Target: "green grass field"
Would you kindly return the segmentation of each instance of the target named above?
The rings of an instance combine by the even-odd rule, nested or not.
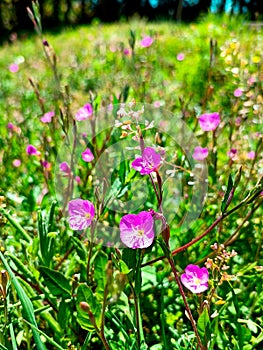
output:
[[[261,349],[263,340],[262,244],[263,162],[262,104],[263,58],[262,26],[250,26],[241,18],[221,17],[209,15],[195,24],[151,23],[136,19],[129,22],[108,25],[95,22],[91,25],[62,30],[54,34],[38,28],[39,34],[28,34],[0,47],[0,226],[1,230],[0,281],[0,349],[166,349],[219,349],[248,350]],[[147,229],[144,221],[129,234],[137,234],[138,248],[121,244],[122,218],[129,214],[138,214],[143,211],[152,214],[154,239],[148,246],[140,245]],[[208,288],[201,292],[193,292],[181,279],[186,267],[191,264],[206,268],[209,274]],[[71,214],[69,200],[80,199],[94,203],[95,214],[90,211]],[[208,130],[202,125],[200,115],[211,118],[211,112],[221,119]],[[141,157],[149,172],[144,176],[131,164],[135,157]],[[145,146],[155,150],[160,160],[143,158]],[[92,112],[81,121],[78,117],[79,110],[87,103]],[[202,277],[195,275],[193,284],[199,289]],[[85,159],[82,152],[87,149],[95,159]],[[151,43],[147,46],[140,41],[149,36]],[[196,156],[196,147],[201,147],[202,156]],[[85,229],[74,229],[85,221]]]

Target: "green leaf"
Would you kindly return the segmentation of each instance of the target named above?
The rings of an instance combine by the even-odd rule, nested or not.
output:
[[[11,322],[9,326],[10,330],[10,334],[12,346],[12,350],[18,350],[15,336],[14,332],[13,325]]]
[[[201,314],[198,319],[197,324],[197,328],[202,341],[208,341],[210,336],[210,320],[207,308],[205,306]]]
[[[45,283],[48,287],[50,291],[54,296],[63,297],[69,297],[71,294],[71,289],[69,281],[63,274],[57,271],[52,270],[47,267],[43,266],[39,266],[39,270],[41,274],[44,278],[45,279]]]
[[[54,346],[56,350],[66,350],[66,349],[62,347],[50,337],[47,335],[42,331],[37,328],[33,325],[26,321],[33,329],[46,338],[47,342]]]
[[[130,269],[134,269],[136,267],[137,261],[136,249],[124,248],[122,254],[122,259]]]
[[[81,327],[89,331],[95,331],[95,329],[93,325],[90,320],[90,317],[87,311],[82,309],[80,306],[81,301],[82,302],[86,302],[88,305],[91,312],[94,316],[96,322],[96,326],[100,329],[101,325],[101,320],[102,320],[101,316],[102,306],[96,298],[91,289],[85,284],[80,284],[77,290],[76,304],[77,314],[77,320]]]
[[[19,299],[22,305],[23,309],[23,313],[26,320],[31,324],[33,336],[35,341],[35,343],[37,350],[46,350],[46,348],[42,342],[39,335],[37,331],[37,324],[35,319],[34,310],[32,303],[19,283],[16,277],[5,258],[1,251],[0,252],[0,257],[10,277],[11,282],[16,290]]]
[[[80,240],[80,239],[77,238],[73,236],[71,236],[71,241],[75,248],[77,253],[82,261],[85,262],[86,260],[87,255],[86,252],[85,248]]]
[[[234,184],[233,185],[233,180],[231,175],[230,173],[228,180],[227,190],[226,190],[221,206],[221,212],[224,213],[224,212],[227,207],[227,202],[229,198],[229,196]]]
[[[131,270],[123,260],[119,260],[118,265],[119,263],[120,272],[124,274],[129,274],[132,270],[132,268]]]
[[[8,213],[5,209],[1,208],[0,209],[0,213],[4,215],[7,219],[18,231],[27,242],[31,244],[32,243],[32,239],[31,238],[28,234],[19,223],[19,222],[15,220],[13,216]]]
[[[100,252],[96,255],[93,265],[94,263],[94,278],[96,282],[97,286],[96,288],[96,292],[99,298],[103,299],[104,295],[104,291],[107,283],[106,268],[106,267],[108,260],[108,256],[102,251],[98,251]]]

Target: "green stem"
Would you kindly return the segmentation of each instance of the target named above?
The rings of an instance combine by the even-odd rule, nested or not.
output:
[[[135,275],[135,287],[133,287],[130,283],[134,297],[135,313],[136,324],[137,334],[137,340],[138,348],[141,349],[141,345],[145,343],[145,340],[143,330],[141,314],[140,302],[141,284],[141,264],[143,255],[141,250],[138,251],[139,257],[137,264]]]
[[[205,350],[206,349],[202,344],[196,325],[195,321],[192,315],[191,310],[187,301],[182,285],[175,266],[172,255],[169,249],[164,242],[164,241],[159,240],[160,245],[170,265],[176,281],[186,309],[189,318],[193,329],[196,336],[198,345],[201,350]]]
[[[162,283],[161,288],[161,328],[163,343],[163,347],[164,349],[168,349],[168,346],[166,338],[165,329],[165,321],[164,308],[164,288]]]

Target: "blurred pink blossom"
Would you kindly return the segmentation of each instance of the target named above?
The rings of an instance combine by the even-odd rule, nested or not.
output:
[[[242,96],[243,92],[240,88],[237,88],[234,92],[234,96],[237,97],[238,97]]]
[[[130,54],[130,50],[128,48],[124,48],[123,52],[124,54],[124,55],[128,56]]]
[[[28,155],[40,155],[40,152],[38,151],[37,150],[33,145],[29,144],[26,148],[26,151]]]
[[[212,131],[216,129],[220,122],[220,117],[219,113],[215,112],[213,113],[207,113],[200,115],[199,120],[200,127],[205,131]]]
[[[45,160],[42,160],[41,163],[42,167],[48,170],[51,170],[51,163]]]
[[[255,151],[251,151],[247,153],[247,155],[248,159],[252,159],[252,161],[255,157]]]
[[[237,153],[237,149],[233,148],[231,149],[229,149],[231,150],[227,152],[227,155],[232,159],[234,159],[236,157]]]
[[[88,103],[81,107],[75,115],[75,119],[78,121],[87,120],[85,119],[90,119],[92,117],[93,109],[91,104],[89,103]]]
[[[14,167],[19,167],[21,164],[21,160],[19,159],[14,159],[12,163]]]
[[[145,47],[150,47],[152,45],[153,41],[154,41],[152,37],[148,36],[144,37],[141,41],[141,46],[147,48]]]
[[[94,156],[89,148],[85,148],[87,149],[83,152],[82,153],[82,157],[83,161],[87,162],[91,162],[94,158]]]
[[[198,146],[194,149],[193,158],[196,160],[202,161],[203,160],[207,157],[209,152],[208,149],[209,148],[203,148],[199,146]]]
[[[61,163],[60,163],[59,167],[60,171],[64,172],[62,173],[70,174],[71,170],[67,162],[63,162]]]
[[[43,123],[50,123],[55,114],[54,111],[50,111],[50,112],[45,113],[40,119]]]
[[[18,64],[14,63],[13,63],[9,65],[9,70],[11,73],[15,73],[18,72],[19,68]]]
[[[183,61],[185,57],[185,54],[183,53],[179,53],[177,56],[177,60],[179,61]]]

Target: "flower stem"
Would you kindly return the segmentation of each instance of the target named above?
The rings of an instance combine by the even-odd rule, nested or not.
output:
[[[169,249],[163,240],[159,240],[160,245],[163,250],[166,257],[167,258],[170,265],[173,273],[181,295],[183,299],[184,304],[193,329],[196,336],[197,341],[198,345],[201,350],[205,350],[205,348],[202,344],[196,325],[195,321],[192,315],[191,310],[187,301],[181,282],[176,269],[172,255]]]

